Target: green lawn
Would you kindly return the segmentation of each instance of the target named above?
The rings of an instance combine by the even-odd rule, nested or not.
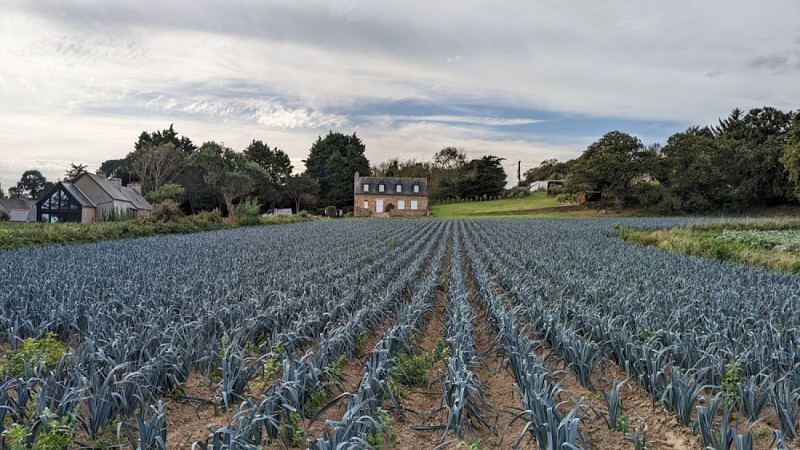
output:
[[[565,206],[556,202],[555,196],[548,196],[543,193],[535,193],[526,197],[509,199],[432,205],[431,209],[434,217],[447,219],[492,217],[501,216],[527,217],[531,216],[540,217],[544,215],[548,217],[563,215],[568,211],[561,213],[550,209]],[[540,214],[535,211],[541,209],[547,209]]]

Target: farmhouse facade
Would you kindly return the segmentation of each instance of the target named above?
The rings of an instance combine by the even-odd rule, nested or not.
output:
[[[358,217],[377,216],[390,216],[394,217],[409,216],[422,216],[428,214],[428,189],[427,178],[373,177],[362,177],[356,171],[354,181],[354,215]]]
[[[95,174],[85,173],[72,183],[60,181],[36,204],[36,221],[53,223],[64,222],[72,222],[89,223],[97,221],[105,221],[113,217],[134,218],[141,215],[149,213],[152,207],[142,196],[138,185],[122,186],[121,180],[116,178],[108,179],[101,173]]]

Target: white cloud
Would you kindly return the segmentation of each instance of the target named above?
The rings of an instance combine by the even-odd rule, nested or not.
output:
[[[11,0],[0,3],[0,166],[0,181],[6,186],[20,177],[7,174],[25,165],[48,167],[72,160],[97,163],[126,154],[141,131],[162,129],[175,121],[177,130],[197,141],[216,139],[240,149],[255,137],[288,150],[298,166],[315,137],[330,130],[359,131],[374,163],[394,155],[394,148],[427,157],[444,145],[457,145],[518,160],[530,153],[534,159],[572,155],[597,137],[577,128],[571,136],[551,131],[536,112],[607,119],[639,119],[688,125],[712,123],[736,106],[745,109],[766,105],[788,110],[800,107],[800,49],[796,25],[800,4],[793,0],[732,3],[723,8],[682,0],[665,3],[547,1],[522,3],[395,1],[365,3],[349,0],[340,2],[246,1],[109,2],[101,0]],[[362,105],[382,105],[386,109],[399,99],[443,107],[439,110],[387,112],[378,108],[372,117],[355,117],[350,113]],[[462,105],[482,105],[487,111],[456,113]]]

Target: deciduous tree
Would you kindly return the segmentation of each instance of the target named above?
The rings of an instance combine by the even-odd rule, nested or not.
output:
[[[565,179],[568,172],[572,164],[574,164],[575,160],[571,160],[564,162],[559,161],[556,159],[548,159],[541,162],[540,165],[534,168],[530,169],[524,173],[524,182],[527,184],[538,181]]]
[[[20,196],[22,198],[37,199],[42,192],[48,187],[48,183],[46,179],[39,170],[27,170],[22,175],[20,181],[16,184],[15,194]]]
[[[295,212],[300,213],[301,204],[309,205],[313,206],[316,202],[317,196],[319,192],[319,183],[314,179],[304,174],[299,175],[294,175],[289,178],[286,187],[287,196],[295,203]]]
[[[467,157],[464,149],[453,147],[445,147],[437,152],[433,158],[431,174],[429,181],[429,194],[432,199],[438,200],[453,199],[462,194],[460,191],[462,181],[465,175],[465,168]]]
[[[261,203],[270,208],[274,208],[276,204],[282,201],[286,195],[285,190],[286,184],[291,174],[293,168],[289,156],[284,152],[276,147],[272,149],[265,143],[259,140],[253,140],[244,151],[244,154],[252,161],[260,165],[264,170],[264,176],[259,176],[256,182],[254,193]]]
[[[147,193],[159,189],[163,184],[172,180],[180,171],[183,167],[185,155],[171,143],[166,143],[155,146],[144,146],[134,152],[131,168],[136,176],[141,180],[143,192]]]
[[[182,185],[174,183],[165,183],[157,189],[148,193],[145,198],[150,202],[154,204],[163,202],[166,200],[170,200],[179,205],[185,200],[186,194],[186,190]]]
[[[597,141],[590,145],[573,166],[567,178],[568,189],[575,191],[602,191],[604,195],[615,199],[615,204],[618,208],[623,206],[625,199],[632,196],[631,186],[635,179],[646,174],[644,160],[647,156],[645,147],[638,138],[619,131],[614,131],[606,134]]]
[[[265,171],[261,166],[251,161],[242,153],[238,153],[231,149],[220,145],[215,142],[206,142],[199,149],[187,158],[187,163],[202,170],[204,179],[208,184],[216,189],[226,206],[229,215],[235,215],[233,205],[234,201],[241,197],[250,193],[255,185],[255,180],[260,176],[265,176]]]
[[[781,163],[785,168],[789,178],[793,184],[796,198],[800,198],[800,111],[794,115],[792,127],[787,134],[785,149],[784,154],[781,159]]]

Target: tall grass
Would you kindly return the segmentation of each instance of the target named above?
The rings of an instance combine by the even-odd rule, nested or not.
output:
[[[170,221],[131,220],[112,222],[100,222],[88,224],[68,223],[53,224],[45,223],[0,223],[0,250],[8,250],[26,247],[52,245],[68,245],[169,234],[184,234],[240,227],[239,222],[231,222],[216,214],[207,212]],[[302,222],[315,220],[314,216],[302,215],[261,218],[257,224],[278,224]]]

